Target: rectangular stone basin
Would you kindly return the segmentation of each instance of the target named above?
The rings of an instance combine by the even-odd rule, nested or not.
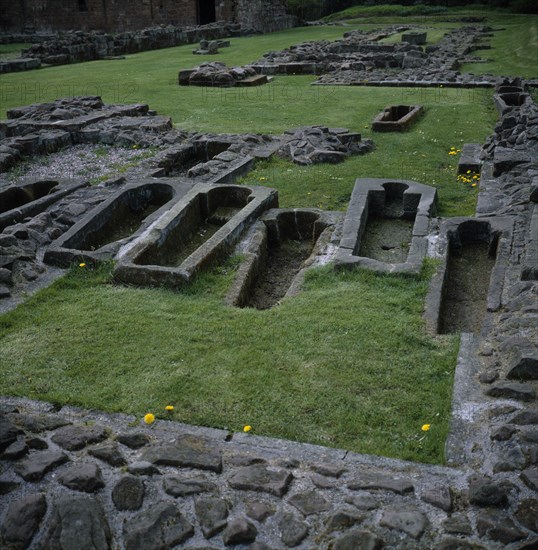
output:
[[[179,183],[172,181],[166,182],[148,179],[128,186],[117,193],[93,209],[63,235],[51,244],[45,253],[44,261],[52,265],[67,266],[76,259],[80,261],[98,261],[112,258],[126,241],[139,233],[190,189],[192,185]]]
[[[197,184],[186,195],[130,245],[121,250],[118,255],[119,261],[115,270],[115,277],[119,280],[127,283],[139,285],[163,285],[171,287],[179,287],[191,281],[192,277],[203,268],[216,263],[228,255],[244,232],[260,215],[264,210],[278,205],[278,196],[275,190],[262,187],[250,187],[230,185]]]
[[[502,116],[508,112],[514,109],[522,106],[528,102],[532,102],[532,98],[528,93],[522,92],[511,92],[507,93],[496,93],[493,97],[495,106],[500,116]]]
[[[341,213],[323,211],[315,209],[273,209],[266,212],[241,243],[238,248],[244,259],[239,269],[235,280],[226,298],[228,304],[237,307],[252,307],[258,309],[268,309],[277,304],[282,298],[294,295],[299,291],[306,269],[317,263],[321,264],[332,236],[335,224],[343,218]]]
[[[437,200],[437,191],[433,188],[413,181],[377,179],[357,179],[345,218],[342,238],[336,254],[335,267],[349,267],[358,266],[380,272],[411,273],[419,273],[427,250],[427,236],[429,228],[430,217],[435,212]]]
[[[23,183],[0,188],[0,230],[8,226],[18,222],[27,217],[36,215],[61,198],[84,186],[89,184],[82,180],[60,179],[58,180],[33,180]]]
[[[410,106],[406,105],[399,105],[386,107],[382,112],[377,115],[372,124],[372,130],[375,131],[382,132],[407,131],[418,119],[424,111],[423,106],[419,105],[414,105]]]
[[[497,311],[501,306],[503,284],[506,267],[510,253],[513,221],[508,218],[450,218],[442,224],[437,245],[437,255],[442,258],[442,262],[432,280],[426,301],[425,317],[429,330],[436,333],[445,334],[461,332],[479,334],[488,311]]]

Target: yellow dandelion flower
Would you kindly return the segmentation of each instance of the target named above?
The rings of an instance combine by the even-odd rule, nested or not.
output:
[[[153,423],[155,420],[155,416],[151,413],[149,413],[144,416],[144,422],[149,425]]]
[[[79,264],[79,267],[83,268],[86,267],[86,263],[83,262]]]
[[[430,430],[431,426],[431,424],[426,424],[422,425],[422,431],[426,431],[425,432]]]
[[[248,433],[252,431],[252,426],[248,425],[245,425],[243,428],[243,432]]]
[[[477,183],[474,183],[470,186],[475,187],[477,186]]]
[[[174,406],[172,405],[167,405],[165,408],[165,409],[167,412],[171,412],[174,411]]]

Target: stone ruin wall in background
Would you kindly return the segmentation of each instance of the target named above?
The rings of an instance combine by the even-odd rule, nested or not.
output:
[[[187,26],[207,23],[212,21],[204,20],[198,6],[203,0],[17,0],[0,0],[0,31],[20,32],[25,29],[41,31],[84,30],[122,31],[139,29],[156,25],[166,25]],[[210,4],[214,3],[215,21],[226,21],[240,23],[243,28],[253,28],[265,32],[292,27],[294,18],[286,15],[286,0],[205,0]]]

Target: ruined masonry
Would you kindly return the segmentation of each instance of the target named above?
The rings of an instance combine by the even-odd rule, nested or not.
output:
[[[537,196],[538,107],[531,102],[506,113],[485,145],[477,220],[485,219],[495,233],[495,219],[508,219],[510,246],[499,250],[505,266],[489,292],[498,296],[498,305],[490,308],[480,334],[463,334],[456,375],[452,432],[446,445],[450,467],[427,466],[291,442],[162,422],[151,427],[135,425],[132,417],[105,414],[11,398],[2,398],[0,424],[1,471],[0,476],[0,534],[5,548],[75,548],[82,539],[98,549],[120,547],[130,549],[167,548],[359,548],[533,548],[538,540],[536,377],[537,373],[536,320],[537,286],[531,227],[538,215]],[[164,118],[149,114],[146,106],[117,107],[101,105],[99,98],[84,98],[18,109],[4,125],[4,161],[47,144],[86,137],[113,143],[135,138],[169,145],[148,161],[153,183],[162,182],[157,208],[187,190],[165,176],[184,151],[196,156],[196,144],[203,143],[206,152],[227,138],[174,133]],[[118,180],[97,188],[78,187],[55,205],[5,228],[0,238],[3,277],[9,278],[9,266],[21,262],[37,273],[45,267],[34,258],[42,238],[47,243],[81,218],[90,206],[131,188]],[[234,154],[221,159],[215,173],[247,152],[289,151],[297,130],[282,138],[234,137]],[[409,185],[387,187],[382,181],[372,182],[373,198],[388,190],[386,209],[400,193],[427,192]],[[328,137],[327,146],[346,130],[302,129],[313,147]],[[343,221],[305,212],[303,224],[318,223],[318,234]],[[49,125],[61,108],[73,117],[64,119],[62,134],[50,134]],[[270,233],[282,214],[269,214],[264,223]],[[21,127],[30,127],[33,133],[17,138]],[[191,192],[205,183],[189,182]],[[442,255],[443,231],[436,244]],[[136,129],[126,123],[137,117]],[[338,142],[360,143],[347,137]]]
[[[426,302],[426,325],[432,333],[461,332],[461,342],[455,376],[451,430],[446,445],[447,467],[419,464],[281,440],[160,421],[148,427],[132,416],[96,412],[15,398],[0,398],[0,548],[5,549],[218,549],[222,548],[328,550],[368,548],[460,550],[530,549],[538,547],[538,163],[538,109],[521,82],[483,79],[495,86],[500,120],[483,147],[467,146],[465,159],[481,173],[476,217],[436,219],[436,190],[417,182],[363,178],[357,181],[347,213],[279,208],[275,190],[234,183],[259,160],[278,154],[301,164],[342,161],[347,155],[368,153],[375,145],[344,128],[311,127],[292,129],[279,136],[202,134],[175,131],[169,118],[155,114],[147,105],[107,106],[97,97],[84,97],[13,109],[0,125],[0,312],[15,306],[27,292],[49,284],[70,262],[116,258],[115,278],[138,284],[164,284],[174,287],[188,283],[194,273],[240,249],[245,257],[227,297],[230,306],[267,308],[298,291],[306,268],[333,260],[338,270],[357,265],[380,272],[413,273],[426,254],[440,260]],[[9,171],[27,157],[82,147],[87,155],[96,145],[137,160],[123,176],[110,176],[105,169],[98,185],[89,186],[89,176],[59,178],[48,173],[26,180],[9,181]],[[289,255],[301,258],[275,296],[264,291],[274,274],[278,250],[286,240],[295,243]],[[408,236],[409,248],[390,241],[394,224]],[[472,295],[445,291],[451,286],[473,289]],[[405,60],[411,44],[393,46]],[[175,247],[177,230],[190,237]],[[268,66],[275,67],[277,55],[267,55]],[[362,68],[344,70],[358,79]],[[386,238],[379,244],[374,236],[387,230]],[[454,85],[467,77],[455,74]]]
[[[161,0],[157,2],[146,0],[22,0],[18,2],[0,0],[0,31],[18,32],[31,29],[41,31],[63,31],[73,29],[88,31],[94,30],[115,32],[139,30],[147,27],[163,25],[186,26],[203,25],[221,21],[232,23],[238,23],[242,26],[266,32],[292,27],[296,19],[286,14],[287,1],[282,0]]]

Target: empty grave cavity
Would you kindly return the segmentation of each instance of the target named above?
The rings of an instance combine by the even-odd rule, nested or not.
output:
[[[196,177],[196,171],[192,169],[198,165],[210,161],[220,154],[228,150],[232,144],[228,142],[216,140],[201,140],[191,144],[169,149],[166,153],[165,157],[159,162],[160,171],[154,175],[159,176],[182,177]]]
[[[495,106],[500,116],[502,116],[515,108],[523,106],[526,103],[532,101],[531,96],[527,93],[520,91],[511,92],[498,93],[493,96]]]
[[[117,255],[118,261],[114,270],[116,280],[130,284],[145,286],[163,285],[172,288],[179,288],[190,282],[196,273],[225,259],[233,249],[243,234],[265,210],[278,206],[278,195],[276,191],[265,187],[252,187],[199,183],[194,186],[135,239],[121,248]]]
[[[65,241],[64,246],[85,251],[92,251],[97,250],[113,242],[119,241],[135,233],[140,227],[143,221],[174,197],[174,189],[168,185],[155,183],[135,187],[125,190],[103,209],[99,210],[89,223],[80,230],[72,237]]]
[[[390,131],[406,131],[416,122],[423,112],[423,107],[420,105],[415,105],[409,106],[407,105],[387,106],[382,112],[377,115],[372,124],[372,130],[381,132]]]
[[[448,240],[446,273],[444,279],[440,312],[439,333],[446,334],[463,332],[479,334],[487,311],[487,305],[491,274],[495,264],[499,239],[499,233],[493,232],[489,222],[470,220],[462,223],[454,230],[447,233]]]
[[[358,266],[380,272],[394,272],[419,273],[427,250],[427,238],[431,215],[436,211],[437,189],[413,181],[367,178],[356,180],[351,199],[345,217],[341,240],[336,254],[335,263],[336,268]]]
[[[44,197],[57,190],[59,184],[58,181],[40,181],[20,186],[16,185],[10,186],[0,191],[0,214],[20,207]]]
[[[406,184],[391,182],[383,185],[386,192],[383,207],[376,201],[371,201],[365,229],[355,251],[360,256],[390,263],[404,263],[407,258],[413,234],[413,229],[416,212],[416,207],[404,212],[403,197],[404,192],[409,188]]]
[[[283,298],[297,293],[303,278],[305,268],[312,264],[316,255],[328,240],[328,232],[332,233],[335,215],[312,209],[274,209],[267,212],[248,237],[243,252],[245,260],[240,268],[235,282],[227,299],[229,304],[239,307],[249,307],[262,310],[271,308]]]
[[[34,216],[45,210],[50,205],[67,195],[80,188],[88,185],[87,181],[80,179],[47,179],[27,181],[28,183],[16,185],[11,185],[7,187],[0,187],[0,230],[8,226],[23,220],[27,217]]]
[[[154,265],[176,267],[180,265],[248,204],[252,191],[248,188],[243,188],[235,186],[220,186],[209,190],[205,193],[199,193],[186,206],[181,215],[176,217],[173,224],[166,233],[163,238],[147,247],[142,254],[135,259],[134,263],[138,265]]]

